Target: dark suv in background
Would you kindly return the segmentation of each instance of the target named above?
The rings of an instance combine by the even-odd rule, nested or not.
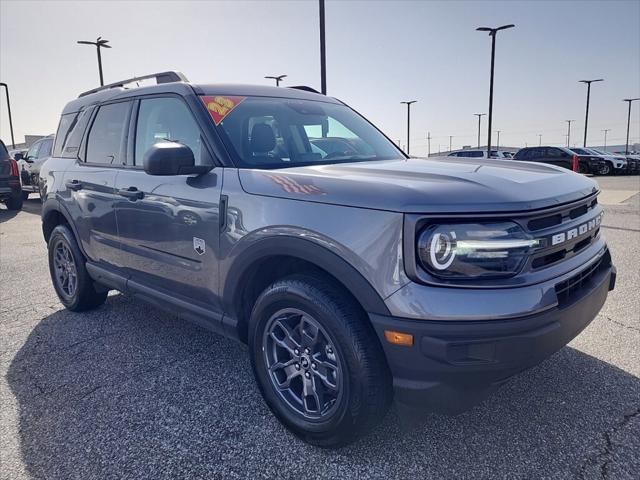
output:
[[[11,210],[21,210],[23,201],[17,163],[9,154],[4,142],[0,141],[0,201],[4,203]]]
[[[567,148],[561,147],[543,146],[533,147],[524,148],[518,151],[512,159],[516,160],[545,163],[550,164],[577,171],[586,174],[595,174],[599,173],[605,164],[603,159],[595,155],[585,155],[579,154]],[[575,161],[577,161],[577,165],[574,165]]]

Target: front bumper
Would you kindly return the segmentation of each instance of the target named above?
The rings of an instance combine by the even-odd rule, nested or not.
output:
[[[512,376],[539,363],[567,344],[593,320],[605,302],[608,292],[615,287],[616,271],[607,252],[596,266],[591,266],[570,279],[557,284],[558,302],[554,308],[517,318],[475,321],[429,320],[408,319],[370,314],[370,318],[383,346],[393,377],[396,402],[405,405],[445,413],[458,413],[472,407]],[[414,342],[410,347],[394,345],[385,340],[385,329],[413,334]]]

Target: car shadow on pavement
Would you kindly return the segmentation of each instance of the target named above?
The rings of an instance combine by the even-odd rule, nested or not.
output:
[[[19,211],[14,210],[10,210],[5,207],[4,206],[0,207],[0,223],[5,222],[13,218],[21,211],[32,214],[39,215],[41,214],[42,204],[39,198],[31,198],[24,201],[22,209]]]
[[[6,379],[18,403],[21,456],[28,473],[35,478],[297,478],[518,477],[599,476],[605,468],[612,476],[620,466],[613,461],[615,437],[638,415],[640,379],[615,367],[572,348],[565,348],[543,364],[517,377],[477,408],[455,417],[428,415],[419,422],[403,421],[395,407],[373,434],[341,450],[328,451],[314,448],[293,437],[277,422],[263,402],[253,381],[246,348],[119,293],[109,297],[105,305],[91,312],[77,313],[60,310],[39,321],[10,363]]]

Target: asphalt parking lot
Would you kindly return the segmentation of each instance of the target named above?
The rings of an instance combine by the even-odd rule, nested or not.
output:
[[[518,376],[481,405],[457,417],[433,415],[410,419],[400,415],[395,406],[377,431],[355,444],[339,451],[324,451],[301,443],[280,426],[264,404],[253,381],[246,348],[123,295],[114,294],[97,310],[82,314],[64,311],[51,286],[40,225],[39,200],[31,198],[19,214],[0,209],[0,479],[178,478],[278,478],[289,479],[334,478],[386,479],[399,478],[640,478],[640,226],[640,177],[599,178],[606,215],[602,225],[618,269],[618,285],[595,321],[568,346],[537,367]]]

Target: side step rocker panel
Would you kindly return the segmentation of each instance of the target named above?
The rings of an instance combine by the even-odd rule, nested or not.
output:
[[[93,280],[100,285],[125,293],[129,293],[163,310],[171,312],[208,330],[239,341],[237,325],[237,320],[225,315],[202,307],[160,291],[156,290],[89,261],[86,264],[86,269]]]

